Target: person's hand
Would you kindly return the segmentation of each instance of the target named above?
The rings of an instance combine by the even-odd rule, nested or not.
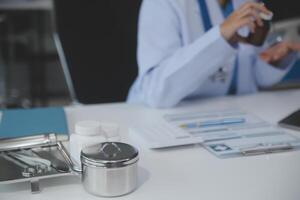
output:
[[[294,51],[296,51],[300,52],[300,43],[284,42],[280,42],[266,50],[261,53],[260,54],[260,58],[264,61],[268,63],[276,66],[279,63],[290,53]]]
[[[256,26],[263,26],[263,22],[260,16],[259,17],[259,13],[264,13],[268,15],[272,15],[272,12],[267,9],[262,3],[257,3],[249,2],[244,4],[239,8],[232,13],[221,25],[221,33],[225,40],[226,40],[231,43],[231,42],[235,42],[239,41],[243,42],[244,38],[240,37],[237,33],[238,30],[243,27],[248,26],[251,32],[255,33]]]

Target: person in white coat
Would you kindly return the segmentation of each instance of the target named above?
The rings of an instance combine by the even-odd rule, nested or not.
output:
[[[256,92],[260,88],[268,87],[280,81],[287,73],[296,60],[296,51],[300,51],[300,45],[289,42],[279,42],[271,46],[267,44],[260,48],[244,43],[239,31],[246,27],[254,33],[257,27],[264,25],[258,13],[273,14],[263,4],[241,0],[226,1],[222,0],[143,0],[140,15],[138,31],[138,61],[139,69],[138,76],[130,90],[127,101],[131,103],[140,103],[155,107],[162,108],[176,106],[180,101],[191,99],[212,96],[218,96],[230,94],[244,94]],[[226,14],[226,5],[232,5],[232,12]]]

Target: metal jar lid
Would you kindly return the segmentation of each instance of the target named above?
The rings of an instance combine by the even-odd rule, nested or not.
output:
[[[84,148],[81,152],[81,161],[83,165],[90,166],[98,167],[115,168],[130,165],[138,161],[138,153],[137,149],[132,146],[128,144],[117,142],[105,142],[99,144]]]

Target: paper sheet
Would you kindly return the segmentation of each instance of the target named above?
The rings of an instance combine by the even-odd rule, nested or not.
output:
[[[258,153],[266,153],[265,149],[271,149],[275,151],[285,150],[285,147],[291,147],[295,148],[300,146],[300,139],[285,132],[278,127],[274,126],[254,115],[240,110],[227,110],[223,111],[218,111],[198,113],[193,113],[169,115],[163,116],[167,121],[173,125],[182,129],[195,136],[201,137],[204,141],[204,146],[211,152],[217,156],[222,157],[226,157],[244,155],[241,153],[249,149],[262,149],[264,150]]]

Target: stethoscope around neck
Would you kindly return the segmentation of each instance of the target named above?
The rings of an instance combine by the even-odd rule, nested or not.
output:
[[[202,16],[201,16],[204,23],[204,26],[205,32],[209,31],[210,28],[212,28],[212,24],[209,16],[207,7],[206,2],[206,0],[198,0],[199,4],[199,6],[200,12]],[[227,78],[228,79],[230,72],[230,70],[228,66],[222,66],[224,67],[220,67],[214,74],[210,76],[210,79],[214,82],[226,82]]]

